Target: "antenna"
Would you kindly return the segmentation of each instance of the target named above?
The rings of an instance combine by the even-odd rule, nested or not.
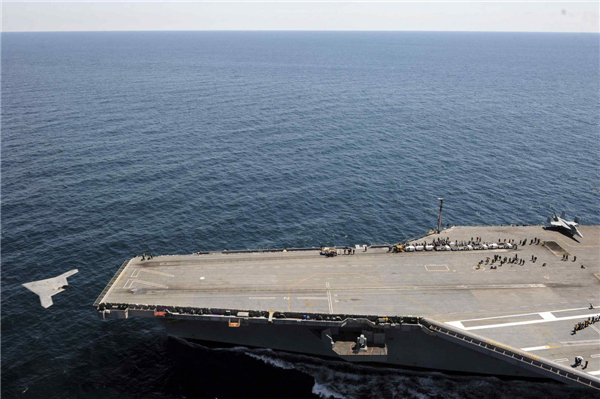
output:
[[[439,234],[441,231],[442,210],[443,206],[443,199],[444,198],[440,197],[438,199],[440,202],[440,207],[438,221],[438,226],[437,233]]]

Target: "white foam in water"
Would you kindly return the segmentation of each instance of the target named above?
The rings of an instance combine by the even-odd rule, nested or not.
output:
[[[331,397],[342,399],[343,399],[347,398],[333,391],[324,385],[319,383],[316,380],[312,390],[312,393],[327,399]]]
[[[510,387],[512,383],[504,383],[493,377],[480,378],[476,377],[451,377],[438,372],[408,372],[398,369],[329,361],[297,354],[293,354],[262,349],[248,349],[245,354],[253,358],[282,369],[292,369],[311,376],[315,381],[312,389],[312,393],[322,398],[348,399],[389,397],[400,398],[422,398],[439,397],[457,399],[489,394],[493,392],[500,397],[511,397],[513,393]]]
[[[554,385],[541,383],[536,385],[534,390],[524,390],[524,386],[531,387],[531,383],[514,381],[505,382],[495,377],[449,376],[439,372],[425,372],[407,371],[395,368],[375,367],[332,360],[325,360],[305,355],[280,352],[269,349],[251,349],[241,346],[230,348],[206,348],[201,345],[183,340],[181,341],[201,349],[242,353],[252,358],[274,367],[289,370],[295,370],[311,377],[314,381],[312,393],[322,398],[348,399],[390,397],[403,399],[439,397],[454,399],[475,398],[493,396],[500,398],[511,398],[517,396],[525,398],[536,398],[543,396],[550,398],[563,397],[563,392]]]
[[[294,369],[294,366],[291,364],[282,360],[271,357],[266,356],[257,354],[250,352],[245,352],[245,354],[255,359],[263,361],[265,363],[270,364],[276,367],[284,369]]]

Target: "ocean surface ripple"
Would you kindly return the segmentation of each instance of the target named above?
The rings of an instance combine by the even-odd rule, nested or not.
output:
[[[444,225],[542,224],[553,210],[580,217],[582,224],[600,224],[600,150],[599,51],[598,34],[279,32],[108,32],[100,33],[2,33],[1,59],[2,275],[2,398],[63,398],[202,398],[267,397],[511,398],[516,397],[583,397],[579,390],[550,384],[444,375],[351,365],[256,349],[211,349],[170,338],[150,320],[99,321],[91,305],[123,261],[139,253],[176,254],[205,250],[385,243],[422,235],[437,224],[437,197],[444,196]],[[20,284],[53,276],[75,268],[80,269],[50,309],[42,309],[37,298]]]

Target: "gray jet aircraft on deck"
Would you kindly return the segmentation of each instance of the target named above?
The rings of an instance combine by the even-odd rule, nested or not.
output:
[[[555,212],[552,218],[548,217],[547,221],[551,226],[561,228],[565,230],[572,235],[576,235],[583,238],[583,236],[576,227],[579,223],[579,220],[576,216],[573,221],[567,221],[565,218],[565,212],[564,210],[559,218]]]

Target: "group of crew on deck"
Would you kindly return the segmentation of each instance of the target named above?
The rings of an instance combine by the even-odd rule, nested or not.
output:
[[[529,245],[536,245],[540,244],[540,240],[536,237],[534,238],[529,240]],[[528,239],[526,238],[521,241],[520,241],[519,245],[526,245],[528,241],[527,241]],[[514,243],[514,240],[513,241]]]
[[[332,248],[328,247],[321,247],[321,249],[320,254],[328,257],[337,256],[338,254],[338,250],[341,251],[343,250],[343,254],[346,255],[354,255],[355,253],[355,249],[347,246],[339,249],[335,247]],[[364,251],[366,252],[368,247],[369,246],[364,245]]]
[[[600,322],[600,315],[595,315],[597,316],[592,316],[582,322],[575,323],[572,335],[574,335],[579,331],[580,331],[597,322]],[[590,305],[590,309],[594,309],[592,305]]]
[[[155,255],[151,253],[148,254],[148,255],[145,253],[144,252],[141,256],[141,261],[147,260],[151,260]],[[137,255],[136,257],[139,256],[141,255]]]
[[[514,257],[508,257],[504,256],[503,258],[497,254],[492,257],[487,257],[485,261],[485,265],[491,265],[490,269],[496,269],[498,265],[501,266],[506,263],[511,264],[525,265],[525,259],[519,257],[515,253]],[[478,263],[478,268],[480,268],[484,261],[482,260]],[[532,257],[532,262],[536,263],[537,257]],[[495,263],[498,262],[498,264]]]

